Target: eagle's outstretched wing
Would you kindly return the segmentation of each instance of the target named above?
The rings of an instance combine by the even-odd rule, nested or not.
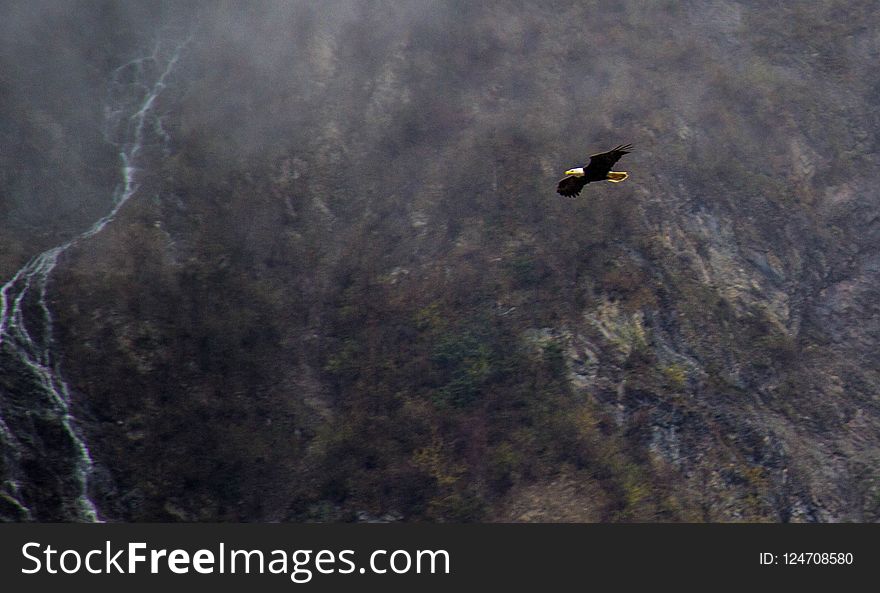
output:
[[[585,172],[589,177],[592,173],[598,178],[604,178],[611,169],[612,166],[623,156],[631,152],[632,144],[621,145],[607,152],[591,155],[589,163],[585,168]]]
[[[585,177],[572,175],[569,175],[558,181],[557,192],[566,197],[573,197],[578,195],[586,184],[587,182]]]

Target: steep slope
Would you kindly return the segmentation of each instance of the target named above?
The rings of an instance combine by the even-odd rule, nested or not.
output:
[[[878,373],[878,112],[878,17],[870,2],[817,2],[768,13],[758,2],[692,2],[649,7],[640,2],[559,2],[540,7],[518,2],[444,7],[426,3],[285,3],[257,8],[195,11],[191,41],[161,104],[168,149],[151,151],[141,170],[139,194],[102,233],[70,250],[50,286],[63,372],[71,388],[75,415],[94,459],[89,491],[101,516],[113,520],[876,521],[880,512]],[[590,185],[579,200],[560,199],[553,191],[559,173],[591,152],[627,141],[636,146],[619,167],[631,173],[625,184]]]

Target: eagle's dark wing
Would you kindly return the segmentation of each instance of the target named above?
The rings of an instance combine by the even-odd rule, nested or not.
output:
[[[577,196],[581,191],[587,182],[586,178],[572,175],[569,175],[560,180],[557,187],[557,192],[566,197],[570,197]]]
[[[631,151],[632,145],[627,143],[626,145],[621,145],[607,152],[591,155],[589,164],[585,168],[585,175],[591,178],[604,179],[611,168],[620,158]]]

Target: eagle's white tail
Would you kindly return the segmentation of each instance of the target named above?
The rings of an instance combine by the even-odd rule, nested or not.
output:
[[[606,180],[614,183],[618,183],[628,178],[628,172],[620,172],[610,171],[607,175]]]

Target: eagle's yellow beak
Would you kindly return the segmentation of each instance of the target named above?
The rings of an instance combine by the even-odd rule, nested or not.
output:
[[[565,171],[564,175],[575,175],[579,172],[575,169],[570,169]]]

